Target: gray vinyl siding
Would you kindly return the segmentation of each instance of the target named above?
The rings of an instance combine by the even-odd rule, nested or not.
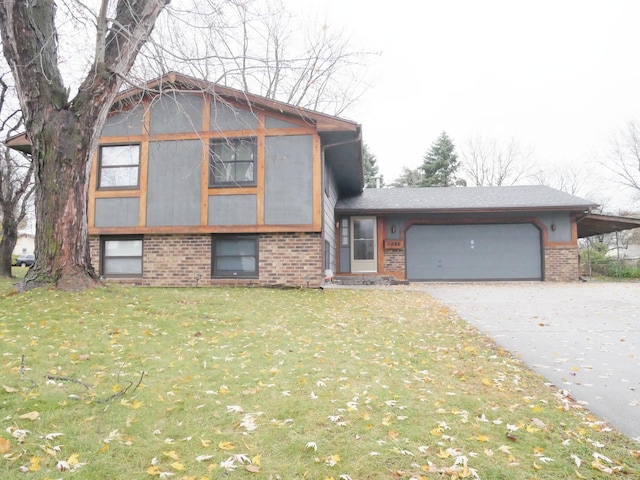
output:
[[[298,136],[266,137],[265,174],[265,190],[264,194],[265,214],[265,223],[269,225],[311,224],[313,220],[313,141],[312,135],[302,135]]]
[[[203,118],[202,114],[203,108],[203,98],[199,95],[176,93],[166,93],[155,98],[151,106],[150,113],[150,126],[151,134],[186,133],[202,131]]]
[[[266,124],[266,128],[300,128],[300,125],[292,123],[276,118],[267,116],[265,122]]]
[[[571,217],[568,212],[534,212],[523,213],[519,212],[481,213],[472,213],[456,214],[452,213],[442,214],[393,214],[386,216],[386,227],[385,238],[390,239],[400,239],[403,228],[411,221],[418,224],[422,220],[432,223],[440,221],[443,223],[449,223],[463,220],[467,222],[476,220],[480,222],[485,222],[493,220],[497,216],[505,220],[513,219],[516,221],[524,216],[535,218],[546,226],[548,242],[568,242],[572,241],[572,232]],[[391,231],[392,226],[396,226],[396,232]],[[555,230],[552,228],[555,224]]]
[[[568,212],[546,212],[538,214],[538,218],[544,223],[547,229],[547,239],[551,242],[568,242],[572,241],[572,232],[571,217]]]
[[[257,222],[257,199],[256,195],[220,195],[218,196],[209,196],[208,211],[208,225],[255,225]]]
[[[97,198],[95,204],[95,227],[133,227],[138,225],[139,210],[140,204],[139,198]]]
[[[335,205],[338,198],[338,194],[333,171],[329,168],[325,166],[325,172],[323,198],[324,202],[323,207],[323,225],[324,239],[329,242],[330,269],[336,273],[336,238],[335,215]]]
[[[258,121],[256,115],[249,111],[240,109],[219,101],[215,101],[211,103],[210,116],[210,130],[215,131],[255,130],[258,126]]]
[[[406,231],[406,275],[409,280],[537,280],[542,278],[541,236],[538,228],[530,224],[485,224],[463,225],[413,225]]]
[[[201,156],[202,142],[198,140],[181,141],[151,142],[149,149],[148,187],[147,198],[147,226],[186,226],[199,225],[200,221],[201,165]]]
[[[108,117],[103,128],[101,136],[113,136],[136,135],[142,134],[142,129],[144,113],[144,105],[138,105],[130,110],[118,113],[112,116]]]

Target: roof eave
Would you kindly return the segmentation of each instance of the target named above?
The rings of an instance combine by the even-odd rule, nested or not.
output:
[[[528,207],[507,207],[485,208],[418,208],[374,208],[342,207],[336,206],[336,212],[343,214],[360,214],[364,213],[369,214],[444,214],[450,213],[452,214],[465,213],[489,213],[512,212],[552,211],[573,212],[587,212],[595,205],[587,206],[574,206],[540,207],[536,206]]]

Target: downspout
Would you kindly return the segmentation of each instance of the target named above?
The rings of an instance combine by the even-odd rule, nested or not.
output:
[[[321,148],[321,215],[322,219],[321,232],[322,258],[323,265],[326,253],[325,250],[325,246],[326,234],[324,224],[325,202],[326,175],[325,174],[326,162],[325,153],[327,149],[335,147],[349,144],[361,141],[362,137],[361,127],[358,124],[357,129],[357,136],[352,139],[340,142],[324,145]],[[336,271],[338,267],[337,261],[338,255],[338,240],[334,239],[336,242],[335,250],[336,248]],[[362,159],[360,159],[360,177],[363,177],[362,168]],[[324,281],[324,270],[327,268],[323,268],[323,283]],[[335,208],[334,210],[334,224],[335,222]],[[360,157],[362,154],[360,151]]]

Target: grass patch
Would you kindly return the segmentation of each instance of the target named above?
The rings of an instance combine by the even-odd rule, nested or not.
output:
[[[496,479],[638,477],[639,446],[615,431],[543,380],[426,294],[407,291],[373,290],[166,289],[110,287],[80,294],[41,290],[11,295],[9,279],[0,281],[1,408],[0,435],[0,478],[71,478],[91,479],[126,478],[224,479],[228,478],[391,479],[479,478]]]

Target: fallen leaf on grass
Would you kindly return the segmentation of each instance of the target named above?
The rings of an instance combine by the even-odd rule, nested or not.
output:
[[[221,441],[223,442],[219,442],[218,447],[219,449],[227,451],[232,450],[236,447],[235,446],[232,442],[228,441]]]
[[[214,455],[210,455],[204,454],[196,457],[196,461],[199,462],[201,462],[209,460],[214,457]]]
[[[163,451],[163,455],[168,457],[174,460],[179,460],[179,457],[175,450],[174,452],[173,450],[171,451]]]
[[[248,472],[253,473],[260,473],[260,467],[256,465],[248,465],[245,467]]]
[[[147,474],[150,475],[155,476],[160,475],[161,471],[158,466],[150,466],[147,470]]]
[[[31,458],[31,462],[29,467],[28,468],[29,471],[34,472],[41,470],[40,459],[39,457],[35,456]]]
[[[26,419],[34,421],[38,419],[39,417],[39,412],[35,411],[33,411],[19,416],[20,419]]]
[[[16,393],[18,390],[15,388],[9,386],[3,385],[2,386],[7,393]]]
[[[8,452],[10,449],[11,448],[10,441],[4,438],[5,437],[0,437],[0,454],[2,454]]]

